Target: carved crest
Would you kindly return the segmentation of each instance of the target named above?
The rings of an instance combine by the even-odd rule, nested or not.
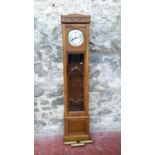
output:
[[[62,23],[90,23],[90,16],[86,15],[76,14],[71,14],[67,15],[62,15],[61,18]]]

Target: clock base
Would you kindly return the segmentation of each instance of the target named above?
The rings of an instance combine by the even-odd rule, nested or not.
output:
[[[64,121],[65,123],[64,134],[65,132],[64,137],[64,141],[77,141],[88,140],[90,139],[89,132],[89,116],[83,116],[75,117],[71,116],[73,117],[65,117]],[[75,113],[78,114],[80,113]]]
[[[68,136],[64,136],[64,142],[75,141],[79,141],[90,140],[90,139],[89,135],[66,135]]]
[[[66,141],[65,140],[64,145],[71,145],[71,147],[75,147],[86,146],[84,145],[93,143],[93,140],[89,139],[91,140],[87,140],[75,141]]]

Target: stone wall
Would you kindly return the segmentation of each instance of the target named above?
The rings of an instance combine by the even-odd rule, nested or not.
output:
[[[91,132],[120,130],[120,71],[120,51],[121,53],[120,44],[120,19],[121,21],[120,12],[120,0],[35,0],[35,6],[34,33],[35,31],[34,40],[35,41],[34,48],[34,80],[34,115],[35,135],[44,135],[63,134],[63,85],[62,40],[61,22],[60,18],[61,14],[79,13],[91,15],[90,50],[90,54],[89,73],[90,77],[89,82],[89,100],[90,122],[90,130]]]

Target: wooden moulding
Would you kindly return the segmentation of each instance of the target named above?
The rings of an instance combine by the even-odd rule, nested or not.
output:
[[[85,144],[83,143],[77,143],[75,144],[71,144],[71,147],[78,147],[85,146]]]
[[[82,140],[84,141],[80,141],[80,143],[88,144],[93,143],[93,140]]]
[[[78,23],[82,23],[87,24],[85,23],[90,23],[90,16],[86,15],[76,14],[70,14],[68,15],[62,15],[61,18],[61,22],[64,23],[75,23],[73,24]]]
[[[85,144],[89,144],[93,143],[93,140],[82,140],[80,141],[67,141],[63,143],[66,145],[71,145],[73,147],[85,146]]]
[[[68,141],[76,141],[89,140],[89,135],[84,135],[80,134],[82,135],[68,135],[64,136],[64,140],[65,142]]]
[[[78,142],[76,141],[68,141],[64,142],[65,145],[76,144]]]

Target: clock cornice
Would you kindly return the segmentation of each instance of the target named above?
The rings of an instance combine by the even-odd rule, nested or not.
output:
[[[61,18],[61,22],[64,23],[82,23],[87,24],[85,23],[90,23],[90,16],[89,15],[75,14],[71,14],[67,15],[62,15]]]

